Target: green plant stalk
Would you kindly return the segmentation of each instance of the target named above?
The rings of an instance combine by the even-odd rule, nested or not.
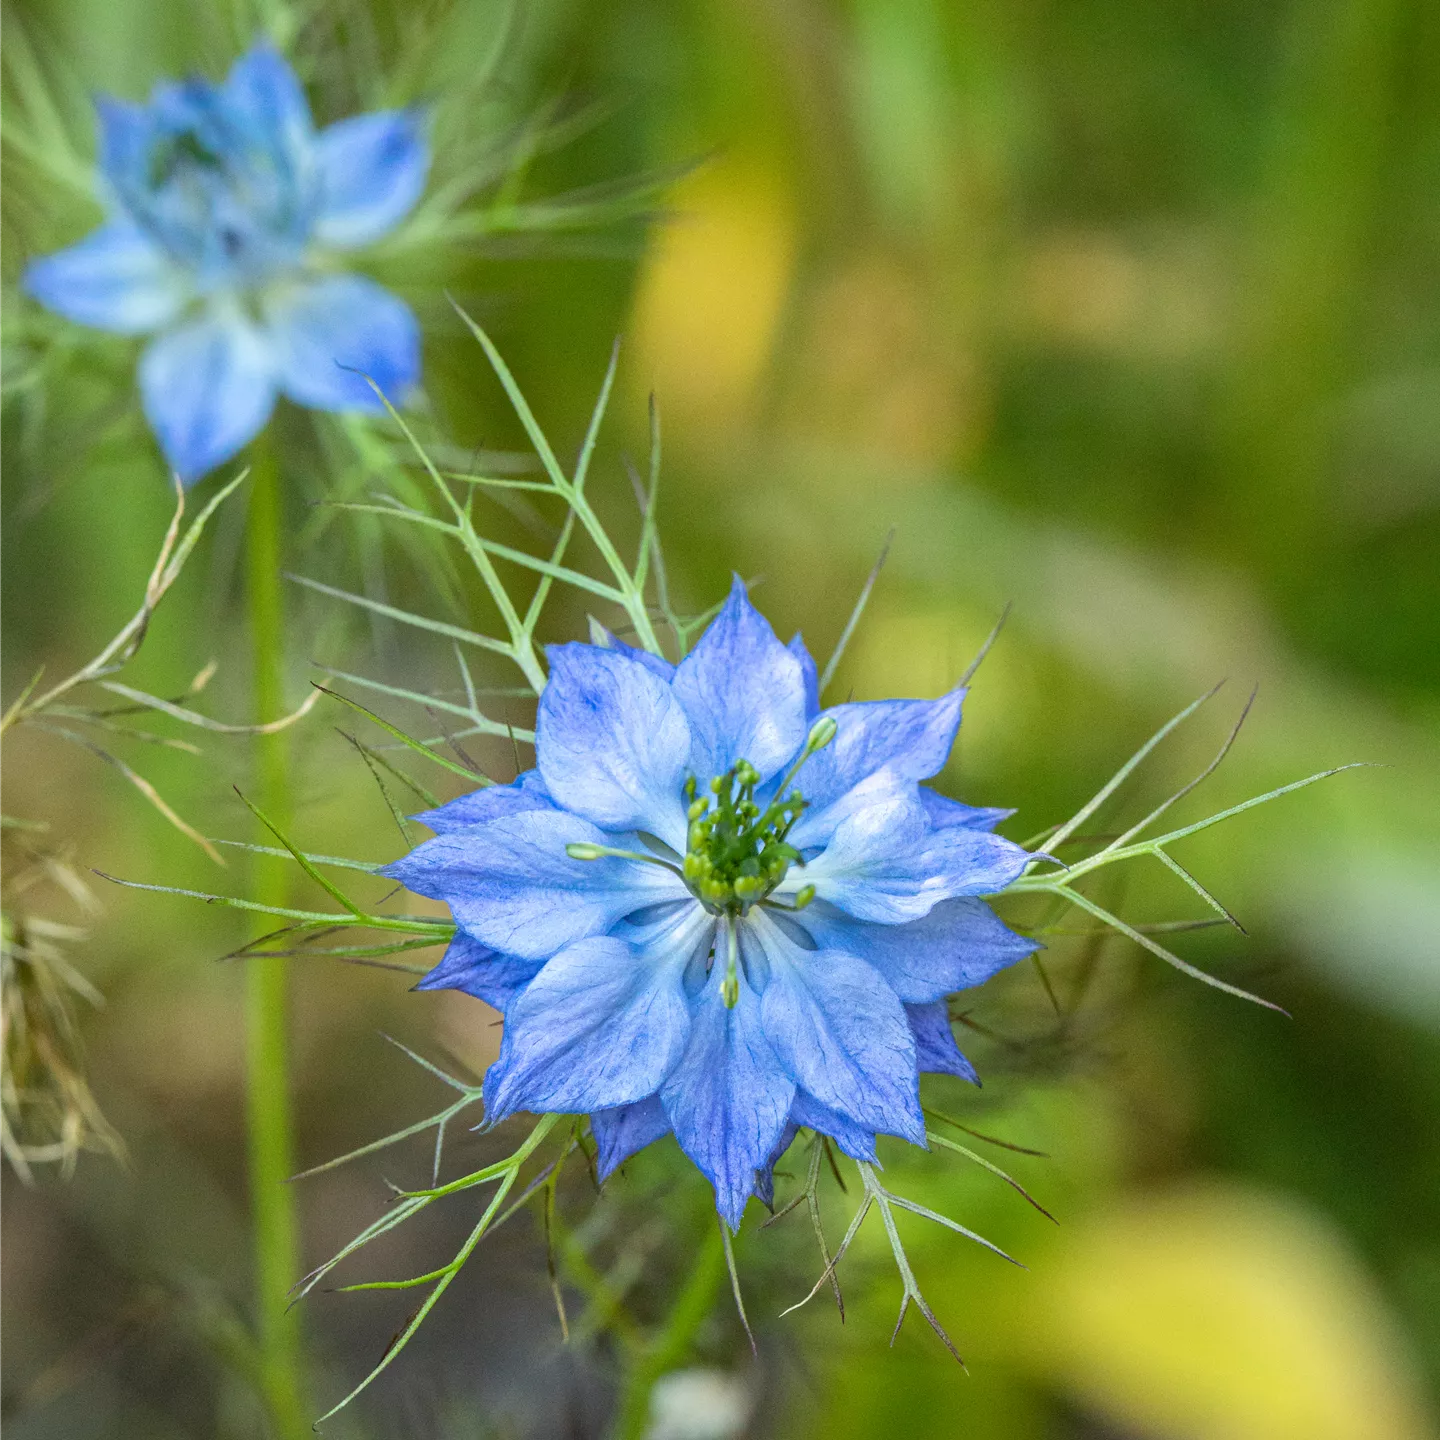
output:
[[[711,1226],[707,1241],[699,1248],[687,1282],[673,1304],[658,1335],[640,1353],[629,1360],[612,1431],[614,1440],[642,1440],[649,1425],[651,1393],[660,1378],[684,1359],[696,1335],[711,1310],[726,1274],[724,1245],[718,1227]]]
[[[298,1315],[288,1308],[288,1291],[300,1271],[294,1189],[288,1182],[295,1171],[289,1078],[288,959],[270,954],[245,961],[248,1157],[261,1377],[275,1432],[286,1440],[309,1436],[310,1428],[303,1396]],[[252,649],[256,721],[264,723],[283,713],[284,647],[281,585],[283,508],[278,464],[270,439],[263,435],[253,446],[250,510],[247,526],[247,593]],[[260,807],[281,829],[288,828],[288,734],[283,731],[257,737],[255,787]],[[277,855],[252,854],[251,894],[258,905],[283,907],[289,898],[288,862]],[[261,826],[260,843],[272,838]]]

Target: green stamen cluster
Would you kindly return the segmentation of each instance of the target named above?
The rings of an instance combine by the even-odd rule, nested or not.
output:
[[[783,879],[791,864],[800,861],[800,853],[785,839],[807,805],[798,789],[778,796],[763,811],[753,798],[761,776],[747,761],[743,760],[709,783],[709,796],[698,795],[694,777],[687,782],[689,830],[683,873],[691,889],[706,907],[717,913],[742,914],[770,893]]]
[[[762,776],[744,759],[708,783],[709,795],[700,795],[694,776],[686,784],[689,824],[683,873],[688,886],[707,908],[718,914],[739,916],[764,899],[781,883],[792,864],[804,863],[798,850],[788,843],[788,835],[807,806],[802,793],[788,787],[803,763],[833,738],[835,723],[827,718],[814,727],[801,754],[777,788],[775,797],[763,810],[754,797]],[[813,887],[804,887],[795,898],[795,908],[803,908],[813,897]]]

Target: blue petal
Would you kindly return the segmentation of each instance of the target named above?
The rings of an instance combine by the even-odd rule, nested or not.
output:
[[[738,1004],[727,1009],[721,995],[725,966],[717,964],[694,1008],[689,1043],[684,1056],[661,1090],[661,1099],[681,1147],[714,1186],[718,1211],[732,1230],[738,1229],[747,1202],[786,1125],[795,1092],[794,1082],[785,1074],[765,1037],[760,1018],[760,1001],[748,984],[741,984]]]
[[[447,834],[509,814],[555,808],[536,770],[523,772],[513,784],[489,786],[472,791],[436,808],[413,816],[438,834]]]
[[[935,700],[895,700],[849,703],[829,708],[823,713],[836,721],[837,731],[832,743],[806,763],[798,782],[811,808],[806,817],[811,832],[827,807],[883,768],[906,780],[919,781],[937,774],[947,762],[960,721],[964,688],[958,688]]]
[[[794,757],[808,734],[805,682],[800,663],[777,639],[769,623],[750,603],[743,583],[737,576],[728,599],[693,651],[677,667],[672,690],[684,707],[693,739],[689,765],[702,784],[745,758],[767,779]]]
[[[819,672],[815,667],[815,659],[805,647],[805,641],[797,634],[785,648],[801,663],[801,677],[805,682],[805,720],[815,720],[819,715]]]
[[[572,642],[547,648],[551,676],[540,698],[536,726],[537,765],[555,802],[608,830],[639,830],[652,833],[683,854],[687,831],[683,792],[691,735],[684,713],[668,686],[645,666],[612,650]]]
[[[920,799],[933,828],[940,829],[954,826],[991,831],[997,824],[1013,815],[1016,811],[998,808],[969,806],[922,786],[919,791]]]
[[[899,925],[923,917],[942,899],[998,893],[1021,873],[1031,856],[1017,845],[993,834],[960,827],[932,829],[914,787],[882,771],[846,798],[853,807],[825,849],[802,867],[794,867],[779,891],[792,894],[803,884],[815,886],[815,894],[859,919]],[[874,803],[855,804],[860,795]]]
[[[805,707],[807,721],[812,721],[818,717],[820,710],[817,667],[800,634],[798,632],[792,639],[787,648],[800,664],[805,690]]]
[[[639,1151],[670,1132],[671,1125],[657,1094],[625,1106],[597,1111],[590,1115],[591,1129],[598,1148],[597,1178],[602,1183],[622,1164]]]
[[[644,649],[632,646],[620,640],[610,631],[591,618],[591,638],[593,643],[602,648],[613,650],[641,664],[659,678],[668,683],[673,679],[676,667],[663,657]]]
[[[795,919],[821,949],[843,949],[871,964],[904,1003],[927,1002],[976,985],[1039,948],[1038,944],[1007,929],[982,899],[958,898],[939,902],[927,915],[904,924],[877,924],[860,921],[822,900],[817,900]]]
[[[279,381],[286,395],[300,405],[325,411],[383,413],[385,408],[370,382],[393,404],[399,404],[420,376],[420,331],[408,305],[372,280],[358,275],[338,275],[272,290],[265,298],[263,309],[276,351]]]
[[[221,89],[220,98],[230,117],[252,147],[265,149],[298,163],[308,148],[313,128],[308,102],[294,72],[277,50],[263,40],[234,63]]]
[[[233,456],[263,428],[274,406],[275,392],[272,352],[260,332],[238,313],[216,312],[155,339],[140,358],[139,377],[145,413],[172,468],[187,484]]]
[[[421,991],[454,989],[473,996],[502,1011],[537,973],[544,961],[500,955],[463,931],[457,931],[441,960],[414,988]]]
[[[792,1116],[763,1167],[757,1170],[753,1192],[767,1208],[773,1210],[774,1200],[774,1168],[796,1138],[801,1124],[794,1119],[794,1111],[792,1105]]]
[[[857,1124],[844,1115],[822,1104],[806,1091],[797,1091],[791,1114],[793,1122],[829,1136],[844,1153],[854,1159],[876,1161],[876,1138],[874,1133]]]
[[[147,106],[102,96],[96,99],[98,138],[98,166],[103,188],[108,189],[112,202],[149,187],[148,171],[152,144],[156,134],[155,119]]]
[[[917,1143],[923,1141],[924,1126],[919,1103],[914,1041],[900,1001],[875,970],[858,958],[836,950],[803,950],[762,912],[753,914],[749,927],[770,960],[770,973],[761,998],[762,1024],[772,1050],[798,1087],[865,1130],[896,1134]]]
[[[347,248],[371,244],[392,230],[411,211],[424,191],[430,160],[423,115],[415,111],[389,111],[356,116],[329,126],[317,136],[318,206],[314,237],[323,244]]]
[[[542,959],[583,938],[605,933],[627,914],[661,901],[690,898],[675,872],[657,865],[613,858],[590,861],[573,860],[565,853],[568,843],[606,844],[612,838],[577,816],[553,809],[513,813],[427,841],[380,872],[417,893],[447,902],[458,924],[485,944],[508,955]]]
[[[599,936],[577,942],[552,958],[507,1009],[501,1057],[485,1077],[486,1120],[495,1123],[516,1111],[577,1113],[631,1104],[653,1094],[685,1051],[691,1019],[682,984],[683,965],[667,952],[645,954],[615,937]]]
[[[161,328],[175,319],[192,294],[183,272],[129,220],[117,218],[73,246],[30,263],[23,276],[22,288],[47,308],[79,324],[120,334],[139,334]]]
[[[919,1069],[925,1073],[938,1073],[955,1075],[979,1086],[981,1082],[974,1068],[956,1045],[945,1002],[937,1001],[926,1005],[907,1005],[906,1010],[915,1038]]]

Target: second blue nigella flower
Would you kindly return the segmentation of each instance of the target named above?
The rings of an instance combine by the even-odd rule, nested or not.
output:
[[[476,790],[422,817],[438,835],[383,872],[421,894],[447,901],[459,932],[423,988],[460,988],[504,1010],[503,1050],[485,1078],[486,1115],[495,1122],[516,1111],[590,1113],[603,1177],[635,1151],[670,1132],[714,1185],[720,1214],[735,1227],[752,1193],[769,1201],[774,1163],[802,1126],[824,1132],[848,1155],[873,1161],[877,1132],[925,1143],[917,1080],[924,1070],[975,1078],[951,1033],[944,996],[979,983],[1037,946],[1005,928],[982,900],[1019,876],[1031,856],[990,830],[1004,813],[965,806],[919,784],[945,766],[960,719],[962,690],[933,701],[899,700],[819,708],[814,664],[799,637],[784,647],[737,582],[724,609],[680,665],[619,644],[554,646],[537,716],[536,767],[509,785]]]
[[[297,78],[278,53],[261,43],[238,61],[222,85],[197,79],[159,84],[147,104],[99,101],[101,197],[109,215],[102,227],[71,248],[31,263],[23,279],[26,290],[47,307],[83,325],[123,334],[158,334],[141,356],[139,376],[145,412],[170,464],[187,484],[233,455],[264,427],[281,392],[302,406],[329,411],[376,411],[382,408],[364,376],[395,398],[420,378],[420,331],[408,306],[372,280],[338,269],[340,254],[376,241],[405,219],[423,192],[430,159],[421,116],[409,111],[359,115],[317,131]]]

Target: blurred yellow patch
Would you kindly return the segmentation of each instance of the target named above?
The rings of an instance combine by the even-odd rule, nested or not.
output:
[[[759,169],[721,162],[701,170],[674,195],[678,216],[659,230],[641,276],[632,327],[639,355],[641,381],[660,395],[668,432],[711,431],[749,423],[789,290],[795,247],[794,205],[777,178]]]
[[[1217,1186],[1139,1200],[1097,1215],[1066,1235],[1036,1294],[1025,1346],[1044,1373],[1090,1408],[1149,1435],[1199,1440],[1418,1440],[1434,1434],[1425,1418],[1402,1341],[1371,1281],[1332,1230],[1276,1197]]]

